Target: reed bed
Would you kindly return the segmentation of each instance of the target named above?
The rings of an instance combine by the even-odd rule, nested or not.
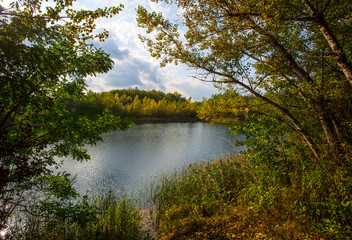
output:
[[[156,239],[289,239],[331,239],[331,235],[323,233],[313,226],[319,222],[314,221],[311,217],[298,212],[297,202],[304,202],[309,200],[298,194],[299,188],[291,188],[284,184],[263,184],[263,180],[258,178],[258,169],[243,156],[229,154],[206,162],[201,160],[199,164],[191,164],[170,174],[165,174],[155,180],[148,192],[150,204],[152,208],[156,230]]]
[[[141,218],[139,209],[130,198],[118,196],[110,191],[97,195],[85,195],[77,199],[65,202],[61,199],[58,203],[52,199],[39,200],[32,205],[27,207],[26,211],[22,211],[14,217],[12,224],[7,233],[4,239],[25,239],[32,240],[45,239],[66,240],[70,239],[89,240],[93,239],[100,240],[118,239],[121,240],[129,240],[133,239],[138,240],[149,239],[148,234],[141,227]]]

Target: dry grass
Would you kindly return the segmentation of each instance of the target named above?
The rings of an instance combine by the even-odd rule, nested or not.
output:
[[[284,187],[269,187],[252,194],[258,184],[253,167],[238,156],[229,155],[224,158],[220,158],[207,163],[192,164],[174,174],[162,177],[155,186],[151,196],[153,203],[156,207],[156,216],[155,223],[157,227],[156,239],[166,240],[171,239],[331,239],[329,234],[324,234],[312,226],[317,222],[312,222],[311,218],[300,215],[295,212],[294,203],[297,199],[297,189]]]

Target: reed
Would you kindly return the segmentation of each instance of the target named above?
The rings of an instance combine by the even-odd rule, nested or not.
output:
[[[95,239],[99,240],[112,239],[128,240],[133,239],[147,239],[147,233],[142,231],[140,226],[141,220],[139,208],[135,206],[134,201],[124,196],[117,196],[110,191],[99,195],[85,195],[81,197],[74,202],[67,203],[62,201],[54,203],[53,201],[44,203],[38,200],[33,206],[27,209],[27,212],[22,212],[17,216],[24,220],[11,226],[7,234],[5,239],[52,239],[61,240],[71,239],[88,240]]]
[[[199,165],[192,164],[174,172],[171,174],[162,176],[153,183],[153,189],[150,193],[149,198],[156,210],[156,220],[159,236],[171,235],[172,230],[179,231],[183,229],[181,226],[186,221],[198,221],[205,218],[212,218],[218,216],[224,216],[229,209],[228,206],[235,206],[239,195],[248,184],[253,181],[252,175],[246,172],[250,170],[249,166],[230,155],[225,155],[225,161],[221,158],[216,159],[206,162],[201,160]]]
[[[238,156],[228,155],[207,162],[202,160],[198,165],[192,164],[170,174],[165,174],[155,180],[150,189],[148,198],[153,209],[157,235],[157,239],[297,239],[343,239],[350,234],[350,220],[351,206],[345,198],[343,204],[336,202],[338,191],[341,196],[348,196],[350,181],[343,181],[343,187],[335,185],[324,171],[317,169],[306,170],[303,175],[299,175],[295,165],[290,166],[289,181],[276,175],[282,176],[283,172],[271,172],[260,168],[249,160],[254,156],[243,154]],[[331,189],[333,183],[336,190]],[[327,219],[334,220],[327,223]]]

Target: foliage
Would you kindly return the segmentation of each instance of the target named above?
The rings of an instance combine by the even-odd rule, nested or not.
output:
[[[30,207],[28,207],[26,212],[19,213],[13,217],[13,225],[7,233],[6,239],[102,239],[119,239],[123,240],[140,239],[146,239],[145,233],[140,230],[140,224],[141,220],[138,208],[134,206],[133,201],[127,198],[119,198],[110,192],[96,196],[93,195],[80,197],[74,196],[73,198],[68,194],[62,191],[61,195],[64,194],[63,198],[58,198],[55,194],[56,190],[50,189],[41,201],[32,200]],[[15,217],[23,219],[19,222]],[[64,175],[65,179],[69,175]]]
[[[255,197],[259,198],[261,193],[256,192],[252,199],[245,198],[258,184],[256,168],[243,157],[229,155],[224,159],[220,158],[206,163],[202,162],[198,165],[194,164],[186,167],[180,171],[176,171],[172,174],[164,176],[156,180],[150,192],[150,198],[155,207],[158,233],[158,239],[261,239],[257,236],[266,236],[262,239],[303,239],[303,232],[309,232],[309,225],[302,224],[293,220],[285,213],[282,218],[277,218],[286,208],[275,209],[278,205],[270,204],[270,210],[275,210],[275,216],[255,210],[251,204],[255,202]],[[266,194],[267,202],[272,201],[276,194],[282,194],[282,188],[271,188],[271,195]],[[290,208],[289,204],[292,199],[285,199],[285,207]],[[281,225],[281,228],[273,229],[274,225]]]
[[[150,201],[156,212],[155,222],[159,239],[347,239],[352,233],[351,151],[352,145],[351,103],[352,81],[351,47],[352,41],[351,2],[346,0],[332,1],[294,1],[274,0],[260,1],[164,0],[183,9],[179,24],[173,24],[158,13],[150,13],[143,7],[138,8],[138,23],[151,37],[140,36],[153,56],[160,59],[162,65],[181,62],[197,70],[196,77],[202,80],[218,83],[226,91],[203,102],[199,115],[206,119],[228,116],[240,116],[245,119],[240,125],[231,125],[234,134],[244,134],[246,139],[236,144],[247,146],[247,150],[234,158],[192,165],[171,175],[166,175],[150,189]],[[97,94],[89,93],[83,97],[84,77],[99,72],[105,72],[111,68],[112,62],[105,53],[83,42],[92,37],[93,19],[116,14],[120,7],[93,12],[68,10],[72,1],[57,1],[54,8],[48,7],[44,13],[39,11],[41,1],[20,1],[9,9],[0,8],[1,24],[1,92],[0,141],[1,165],[1,221],[11,212],[8,205],[28,193],[20,191],[34,186],[47,191],[43,199],[33,208],[24,232],[30,238],[79,237],[84,239],[89,234],[101,238],[138,238],[139,214],[127,199],[119,203],[109,196],[104,200],[83,198],[75,203],[71,200],[77,196],[66,174],[50,176],[48,166],[54,164],[53,156],[70,154],[80,160],[88,157],[81,147],[83,142],[92,144],[99,139],[98,133],[111,129],[127,127],[122,121],[108,113],[153,116],[161,116],[180,111],[181,115],[194,111],[194,106],[177,94],[164,95],[159,92],[148,93],[137,90]],[[61,11],[69,17],[65,23],[59,24]],[[23,204],[26,211],[29,204]]]
[[[89,240],[91,236],[96,235],[95,239],[120,239],[124,240],[133,239],[143,239],[142,234],[139,229],[141,221],[138,208],[134,206],[132,202],[127,199],[122,201],[117,205],[115,203],[109,206],[106,213],[102,215],[98,222],[89,226],[87,234]]]
[[[222,93],[213,95],[210,99],[203,99],[201,104],[197,110],[198,117],[212,123],[216,122],[225,123],[238,123],[244,120],[246,115],[248,115],[250,108],[251,97],[243,97],[232,91],[226,90]]]
[[[153,57],[161,59],[161,66],[173,62],[181,62],[197,70],[196,77],[206,81],[229,84],[231,89],[236,88],[256,98],[256,112],[285,121],[290,129],[303,138],[315,161],[319,161],[324,153],[336,157],[330,159],[331,164],[347,164],[349,157],[343,157],[350,149],[345,146],[351,144],[351,130],[350,126],[351,112],[352,69],[351,56],[351,1],[344,0],[334,4],[330,1],[320,1],[313,4],[310,0],[298,1],[272,0],[268,1],[198,1],[178,0],[164,2],[176,5],[183,10],[180,19],[181,24],[174,24],[164,18],[161,13],[149,12],[140,5],[137,18],[139,26],[145,28],[150,37],[140,36]],[[180,35],[180,31],[185,32],[184,37]]]
[[[175,4],[183,11],[177,23],[173,23],[163,17],[161,13],[151,12],[139,6],[137,19],[139,26],[146,29],[146,36],[140,36],[153,57],[161,59],[161,66],[170,63],[182,63],[196,70],[195,78],[215,83],[225,91],[203,102],[199,112],[200,117],[212,120],[226,116],[234,117],[239,115],[245,118],[240,124],[230,126],[234,134],[245,134],[246,140],[236,143],[249,147],[240,157],[250,165],[251,173],[246,172],[243,177],[254,176],[244,184],[243,189],[233,202],[227,203],[225,198],[211,198],[219,192],[210,182],[207,187],[216,191],[207,194],[208,198],[197,197],[193,192],[178,194],[183,185],[188,183],[184,176],[173,178],[163,186],[168,191],[155,193],[156,199],[161,199],[159,212],[162,223],[159,231],[163,238],[182,239],[182,233],[193,239],[209,239],[210,229],[216,226],[224,230],[221,238],[296,239],[347,239],[351,234],[351,188],[352,160],[351,118],[352,64],[351,45],[352,41],[351,2],[346,0],[336,1],[294,1],[275,0],[263,1],[212,1],[164,0],[169,4]],[[210,206],[220,206],[221,212],[219,218],[232,219],[234,232],[222,226],[231,226],[228,220],[221,226],[214,213],[207,217],[201,214],[189,215],[193,208],[190,204],[194,198]],[[169,192],[176,193],[171,205],[163,205],[163,196],[169,196]],[[172,222],[165,216],[168,211],[174,211]],[[201,237],[192,234],[200,230]],[[183,198],[188,199],[181,204],[177,203]],[[209,228],[200,226],[208,222]],[[168,190],[167,185],[176,186]],[[177,225],[183,232],[177,232]]]
[[[153,90],[149,91],[141,90],[137,88],[133,88],[135,89],[120,89],[112,90],[109,92],[115,96],[117,93],[119,97],[125,95],[131,97],[131,99],[133,99],[138,95],[140,99],[144,99],[146,97],[150,99],[152,99],[157,102],[164,99],[169,102],[176,102],[180,101],[182,102],[186,102],[186,98],[182,97],[181,93],[176,92],[172,93],[166,93],[159,91]]]
[[[153,119],[176,120],[180,121],[185,120],[197,120],[196,113],[197,103],[191,102],[191,99],[185,99],[178,92],[166,94],[162,92],[153,90],[151,91],[140,90],[136,88],[134,89],[129,89],[113,90],[109,92],[96,93],[92,92],[88,92],[84,99],[79,100],[81,101],[72,102],[69,107],[81,112],[84,111],[85,115],[90,113],[84,110],[87,108],[93,110],[100,111],[103,109],[117,116],[132,117],[139,119],[148,119],[155,118]]]
[[[73,0],[65,1],[57,0],[48,5],[39,0],[33,1],[22,0],[11,3],[9,7],[0,5],[0,73],[1,77],[0,90],[0,194],[1,201],[0,218],[0,229],[2,229],[13,207],[21,203],[23,195],[22,191],[30,189],[39,182],[38,177],[50,176],[51,171],[56,163],[53,157],[71,155],[79,161],[90,158],[83,148],[83,144],[93,144],[101,139],[99,135],[107,130],[128,128],[129,123],[102,111],[94,116],[86,116],[66,110],[65,105],[72,99],[81,99],[86,86],[84,78],[89,75],[106,72],[112,68],[113,62],[106,53],[84,41],[97,38],[102,41],[107,37],[107,32],[95,33],[95,20],[102,17],[110,17],[116,14],[121,10],[122,6],[108,8],[91,11],[85,10],[77,11],[72,9]],[[49,177],[48,181],[54,180]]]
[[[149,198],[154,207],[158,239],[321,239],[347,239],[351,232],[351,178],[342,179],[337,176],[330,176],[325,170],[309,165],[308,161],[298,158],[288,162],[282,161],[283,156],[263,149],[266,153],[267,161],[261,161],[261,156],[255,156],[253,151],[234,156],[226,156],[225,160],[220,158],[206,163],[192,164],[179,171],[157,178],[151,187]],[[289,166],[289,171],[283,172],[274,168],[269,168],[268,162],[279,164],[278,169]],[[269,170],[265,170],[264,163]]]
[[[227,205],[236,202],[238,196],[241,192],[246,184],[251,181],[251,176],[245,174],[247,166],[245,163],[241,162],[230,161],[231,155],[224,162],[220,157],[216,162],[215,160],[208,163],[201,162],[199,165],[193,163],[181,170],[169,175],[164,175],[156,179],[151,188],[149,193],[150,200],[156,211],[156,222],[160,239],[166,238],[179,235],[185,239],[189,237],[188,232],[183,232],[188,226],[181,226],[186,222],[196,221],[206,218],[211,218],[215,216],[220,216],[226,212]]]

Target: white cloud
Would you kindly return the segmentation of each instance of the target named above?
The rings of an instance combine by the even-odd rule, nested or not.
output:
[[[211,83],[205,83],[192,79],[192,71],[190,71],[183,65],[176,66],[170,65],[160,69],[158,60],[151,57],[138,37],[139,33],[143,34],[144,30],[137,27],[136,16],[136,10],[139,4],[151,11],[162,12],[164,16],[172,21],[176,20],[178,15],[182,14],[182,11],[163,2],[155,3],[148,0],[123,0],[119,1],[111,0],[77,0],[73,5],[75,9],[92,9],[101,8],[119,5],[121,2],[125,8],[117,15],[112,18],[100,19],[96,22],[98,30],[107,29],[110,33],[109,39],[104,43],[94,43],[97,47],[102,48],[108,53],[115,62],[114,68],[106,74],[99,74],[98,76],[87,78],[88,88],[94,91],[107,91],[118,88],[122,88],[137,87],[148,90],[155,89],[163,91],[172,92],[177,91],[187,97],[191,96],[194,100],[200,100],[204,97],[209,97],[217,91]]]
[[[193,100],[200,101],[204,98],[208,98],[212,95],[218,92],[216,88],[210,83],[205,83],[195,79],[175,79],[175,80],[167,82],[166,85],[166,89],[168,92],[172,92],[176,91],[181,93],[185,96],[188,97],[192,97]]]

